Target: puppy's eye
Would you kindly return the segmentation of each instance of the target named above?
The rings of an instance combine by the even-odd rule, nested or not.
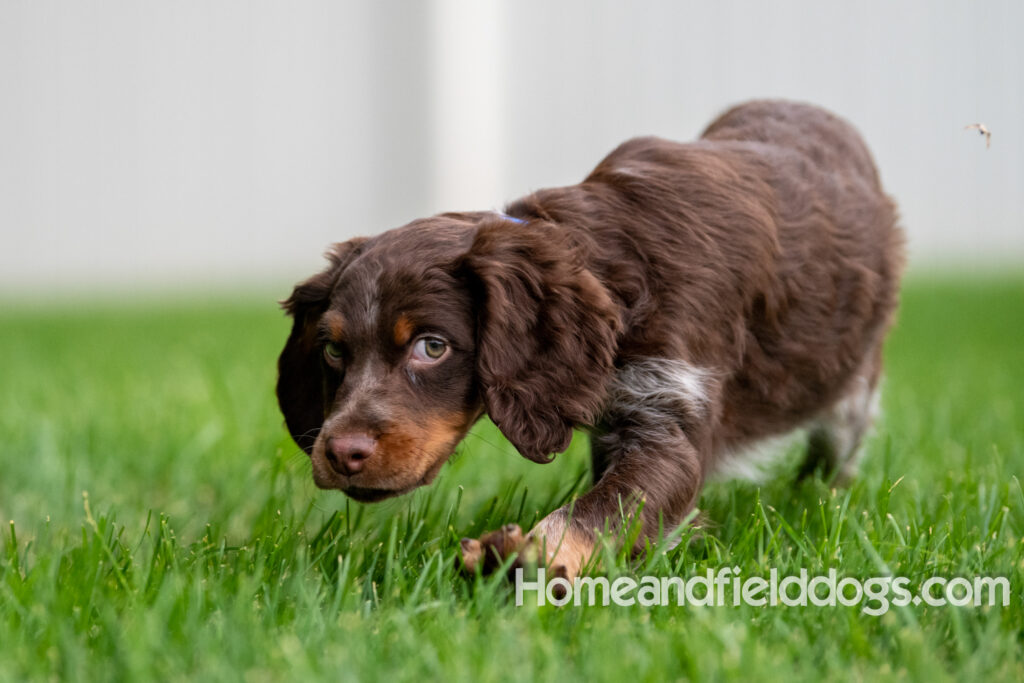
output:
[[[416,341],[412,353],[412,358],[417,361],[431,363],[438,361],[445,355],[448,349],[448,344],[442,339],[435,337],[425,337]]]
[[[324,347],[324,353],[327,359],[333,361],[338,361],[341,359],[343,351],[341,345],[335,342],[328,342]]]

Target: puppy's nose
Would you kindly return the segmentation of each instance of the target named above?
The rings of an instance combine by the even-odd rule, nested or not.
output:
[[[350,476],[362,470],[365,460],[372,456],[376,446],[376,439],[366,434],[360,433],[349,433],[329,438],[326,451],[327,460],[333,469],[340,474]]]

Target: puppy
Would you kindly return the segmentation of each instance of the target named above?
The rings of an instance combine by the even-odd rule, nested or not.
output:
[[[471,426],[486,413],[524,457],[542,464],[567,447],[575,427],[590,431],[594,484],[588,493],[546,517],[525,537],[514,524],[462,546],[466,565],[491,564],[512,553],[537,546],[556,575],[576,576],[593,551],[598,530],[615,529],[626,513],[641,525],[639,542],[679,523],[694,507],[705,480],[723,461],[763,438],[808,426],[810,436],[804,471],[846,478],[855,472],[857,448],[872,419],[881,371],[882,343],[897,303],[904,245],[893,202],[885,195],[868,149],[850,124],[818,108],[789,102],[755,101],[728,110],[690,145],[649,137],[630,140],[613,151],[578,185],[535,192],[496,212],[450,213],[422,219],[372,238],[358,238],[332,247],[327,269],[298,285],[283,306],[295,321],[279,361],[278,399],[291,436],[311,457],[314,482],[360,501],[377,501],[431,482]]]

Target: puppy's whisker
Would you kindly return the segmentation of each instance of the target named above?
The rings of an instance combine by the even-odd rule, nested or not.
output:
[[[301,438],[314,437],[318,435],[322,427],[318,426],[309,429],[302,433],[302,434],[297,435]]]
[[[504,444],[496,443],[474,432],[469,432],[466,436],[471,436],[479,440],[495,449],[497,451],[507,451],[511,444]]]

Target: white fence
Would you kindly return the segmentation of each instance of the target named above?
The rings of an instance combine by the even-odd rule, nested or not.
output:
[[[790,97],[824,104],[851,120],[867,137],[891,192],[899,199],[917,263],[1024,261],[1024,43],[1022,2],[596,2],[436,0],[432,2],[107,2],[0,0],[0,290],[142,283],[158,286],[219,280],[289,282],[317,267],[326,243],[357,234],[373,233],[440,210],[493,207],[538,187],[576,182],[616,143],[639,133],[690,139],[723,107],[750,97]],[[992,147],[962,127],[978,120],[993,129]]]

